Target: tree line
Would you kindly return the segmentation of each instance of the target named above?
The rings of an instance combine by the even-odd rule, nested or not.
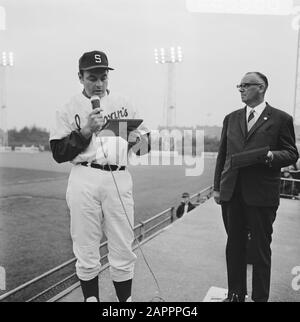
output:
[[[47,130],[43,129],[34,126],[32,127],[25,127],[20,130],[12,129],[8,131],[8,143],[13,149],[16,147],[25,145],[26,146],[30,146],[43,147],[44,150],[48,151],[50,150],[49,139],[49,133]],[[219,147],[219,138],[216,136],[205,136],[204,141],[204,152],[217,152]],[[190,144],[192,149],[197,143],[195,138],[191,138]],[[159,128],[161,131],[162,127]]]
[[[49,141],[49,133],[47,130],[39,128],[35,126],[31,127],[25,127],[18,131],[17,129],[12,129],[8,131],[8,145],[12,147],[13,149],[18,146],[31,146],[42,147],[46,150],[50,150]]]

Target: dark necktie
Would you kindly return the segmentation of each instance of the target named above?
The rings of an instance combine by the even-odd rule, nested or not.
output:
[[[248,132],[250,132],[250,131],[254,125],[255,124],[254,109],[252,109],[249,115],[247,123],[248,128]]]

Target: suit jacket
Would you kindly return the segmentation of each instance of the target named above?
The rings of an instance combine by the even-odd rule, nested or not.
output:
[[[239,177],[243,198],[247,204],[255,206],[278,206],[280,197],[280,169],[296,162],[299,156],[295,143],[295,136],[293,122],[293,118],[285,112],[274,108],[267,104],[265,109],[249,133],[247,133],[246,114],[246,108],[238,110],[226,116],[224,120],[219,151],[216,165],[214,181],[214,190],[220,192],[220,197],[221,201],[225,202],[230,200],[234,191],[238,177]],[[270,165],[264,164],[258,164],[239,169],[231,169],[231,156],[234,154],[265,147],[270,145],[270,150],[273,152],[274,158]]]
[[[177,208],[176,215],[177,218],[181,218],[183,216],[184,212],[185,203],[181,203],[181,205]],[[189,212],[195,208],[195,207],[190,201],[188,204],[188,212]]]

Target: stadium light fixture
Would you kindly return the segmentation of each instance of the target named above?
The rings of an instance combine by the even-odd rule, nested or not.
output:
[[[2,57],[1,66],[6,67],[10,67],[14,66],[14,56],[13,52],[8,52],[10,53],[4,52],[2,52]]]
[[[176,123],[176,64],[181,63],[183,59],[182,47],[180,46],[174,47],[176,46],[172,46],[168,48],[155,48],[154,51],[155,64],[164,64],[167,68],[167,74],[165,98],[164,109],[164,118],[166,122],[167,127],[173,127]]]
[[[175,47],[173,46],[166,49],[164,48],[159,48],[161,49],[156,48],[154,49],[154,53],[155,63],[158,64],[169,64],[180,63],[184,60],[183,59],[182,47],[179,46]]]

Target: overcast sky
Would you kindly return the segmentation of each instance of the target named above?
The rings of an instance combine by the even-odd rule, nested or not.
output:
[[[141,115],[153,129],[163,122],[163,109],[166,86],[166,65],[155,65],[153,49],[159,47],[182,46],[184,58],[183,62],[177,65],[176,90],[177,125],[221,125],[224,115],[242,106],[236,86],[246,71],[261,71],[269,77],[270,83],[267,99],[271,105],[282,109],[292,114],[294,99],[297,33],[291,26],[292,16],[268,16],[192,13],[187,10],[185,0],[0,0],[0,6],[5,7],[7,18],[7,31],[0,31],[0,51],[13,51],[15,55],[15,66],[7,71],[8,103],[8,128],[36,125],[48,129],[54,123],[54,112],[57,107],[61,106],[73,95],[81,90],[77,77],[78,60],[83,52],[96,49],[106,51],[110,64],[116,69],[110,73],[110,89],[114,91],[131,97],[139,105]]]

